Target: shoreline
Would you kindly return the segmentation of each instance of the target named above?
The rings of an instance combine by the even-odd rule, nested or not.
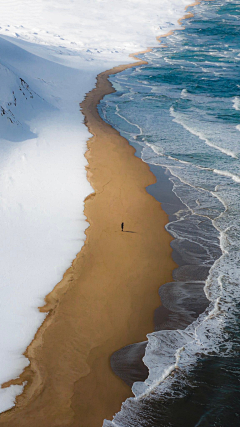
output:
[[[12,427],[32,427],[33,419],[35,427],[79,426],[79,420],[84,427],[101,426],[104,418],[110,419],[120,410],[122,402],[132,395],[131,389],[111,371],[110,356],[121,347],[146,339],[146,334],[154,330],[153,318],[155,309],[161,304],[158,294],[159,286],[172,279],[172,272],[176,265],[171,257],[172,250],[169,244],[173,239],[164,228],[168,221],[168,215],[160,208],[160,203],[147,193],[146,187],[157,182],[148,165],[135,156],[135,149],[114,129],[100,118],[96,107],[103,96],[114,91],[108,79],[109,75],[146,63],[146,61],[139,62],[116,67],[97,76],[97,86],[89,93],[81,104],[85,118],[85,122],[94,136],[88,141],[88,150],[85,155],[88,161],[87,176],[94,190],[85,200],[85,214],[90,225],[86,232],[86,241],[81,251],[65,274],[63,279],[46,298],[46,305],[39,311],[49,313],[24,355],[30,360],[30,364],[19,378],[3,385],[21,384],[27,382],[23,392],[16,400],[16,406],[0,415],[0,425]],[[125,222],[125,230],[133,233],[121,233],[121,221]],[[105,282],[103,289],[99,289],[99,277]],[[164,264],[164,272],[159,260]],[[148,219],[151,211],[151,223]]]
[[[162,277],[162,272],[156,271],[156,265],[151,266],[144,277],[149,280],[149,271],[154,269],[154,278],[157,283],[157,288],[154,284],[154,290],[151,296],[149,294],[149,288],[145,291],[143,286],[143,294],[139,295],[139,276],[136,282],[137,287],[133,295],[132,305],[136,304],[136,299],[139,298],[139,305],[144,311],[146,308],[146,304],[143,304],[145,298],[151,299],[152,306],[149,308],[149,312],[143,314],[142,309],[138,314],[135,309],[130,315],[124,326],[131,329],[130,322],[134,323],[134,319],[137,315],[139,331],[134,331],[137,337],[136,339],[130,334],[127,341],[121,346],[123,347],[137,341],[141,342],[151,330],[148,329],[150,324],[153,332],[153,316],[155,308],[159,307],[160,301],[157,293],[159,288],[159,278],[161,275],[161,285],[172,278],[172,272],[176,265],[171,257],[172,251],[170,247],[170,243],[173,239],[164,228],[168,221],[165,212],[161,209],[160,204],[150,195],[146,192],[146,187],[156,182],[155,176],[150,171],[150,167],[135,156],[135,150],[131,147],[126,139],[120,136],[118,132],[100,118],[97,110],[97,106],[100,100],[107,94],[114,92],[111,84],[108,80],[109,75],[121,72],[126,69],[138,66],[143,64],[147,64],[147,61],[140,60],[138,62],[120,66],[114,68],[98,75],[96,88],[87,94],[81,105],[83,113],[85,116],[85,123],[93,135],[88,142],[88,149],[85,156],[88,161],[87,174],[89,180],[95,191],[85,199],[85,208],[84,212],[90,225],[86,231],[86,238],[85,243],[81,251],[73,262],[71,266],[64,275],[63,279],[45,299],[47,304],[39,310],[48,314],[45,320],[37,332],[34,339],[24,354],[30,361],[30,366],[26,368],[20,378],[2,385],[6,387],[12,384],[21,384],[25,381],[28,382],[23,392],[16,400],[16,406],[8,411],[0,414],[0,425],[12,427],[17,426],[32,426],[33,421],[36,427],[43,425],[47,427],[74,426],[79,426],[78,422],[81,420],[83,427],[87,426],[95,427],[100,426],[99,419],[103,419],[101,413],[103,400],[99,403],[99,397],[106,398],[106,395],[101,396],[99,395],[95,405],[92,399],[91,390],[88,390],[88,383],[94,383],[99,371],[106,373],[106,366],[109,371],[106,381],[112,382],[116,384],[109,393],[118,393],[118,399],[121,394],[121,404],[113,399],[111,409],[111,415],[106,414],[103,418],[110,418],[119,410],[122,403],[126,398],[131,396],[130,389],[117,377],[111,371],[109,359],[107,364],[102,361],[103,357],[107,354],[111,347],[104,336],[104,344],[99,343],[99,336],[97,336],[97,345],[92,347],[81,368],[81,372],[79,380],[75,381],[76,378],[73,379],[70,372],[69,376],[65,366],[65,378],[70,376],[69,382],[72,385],[65,387],[65,381],[60,388],[60,395],[56,397],[51,389],[51,386],[55,392],[53,385],[46,385],[47,379],[52,373],[52,369],[56,371],[55,385],[59,380],[58,378],[59,374],[55,365],[59,355],[59,351],[63,350],[65,342],[58,343],[55,333],[57,329],[62,341],[63,329],[59,325],[63,325],[62,315],[65,314],[65,320],[69,321],[69,316],[72,317],[71,305],[74,301],[68,293],[71,292],[78,295],[82,294],[81,289],[73,289],[78,287],[80,276],[84,276],[82,279],[88,281],[85,276],[89,273],[90,269],[85,269],[85,257],[91,257],[92,253],[89,249],[90,242],[93,238],[93,233],[92,228],[97,229],[96,224],[100,217],[93,211],[97,208],[93,206],[96,198],[103,194],[105,197],[105,202],[100,202],[100,206],[104,205],[102,211],[103,216],[102,221],[106,224],[106,213],[104,209],[109,198],[105,193],[109,193],[113,195],[110,190],[112,177],[116,169],[120,172],[131,173],[131,186],[132,196],[135,197],[135,191],[139,191],[139,208],[143,202],[143,208],[141,213],[148,212],[150,207],[152,206],[157,219],[161,225],[161,231],[157,237],[158,239],[155,244],[159,251],[151,260],[159,258],[159,253],[162,261],[168,266]],[[114,156],[119,149],[118,158],[119,163],[124,159],[125,164],[118,168],[115,168],[116,162],[110,172],[105,170],[106,163],[109,153],[105,153],[103,157],[104,165],[99,162],[100,155],[103,150],[103,145],[101,145],[100,151],[95,147],[98,157],[97,157],[92,145],[97,142],[96,139],[99,139],[98,144],[103,141],[106,149],[106,139],[109,139],[109,144]],[[156,237],[155,222],[151,230],[146,218],[142,218],[141,225],[132,214],[131,209],[128,205],[125,209],[125,213],[129,219],[131,219],[130,223],[138,226],[136,234],[142,233],[142,224],[145,224],[148,232],[153,232],[147,237],[148,249],[142,248],[142,253],[147,254],[152,251],[153,242]],[[121,217],[117,224],[114,220],[114,227],[119,223],[119,231],[108,224],[106,228],[101,230],[106,234],[111,233],[111,236],[118,238],[118,242],[122,243],[122,234],[120,228],[120,222],[126,218]],[[143,244],[139,239],[134,247],[133,238],[138,236],[127,235],[131,247],[131,251],[139,250],[139,245]],[[137,55],[145,53],[153,49],[149,48],[144,51],[129,55],[138,61]],[[87,406],[82,405],[79,411],[79,401],[83,401],[85,397]],[[130,167],[126,167],[128,163],[132,165],[134,162],[135,176]],[[96,170],[102,167],[103,177],[100,177],[100,175]],[[74,376],[78,368],[79,360],[74,366]],[[171,32],[156,38],[160,41],[162,37],[167,37]],[[117,335],[114,330],[114,335],[113,342],[116,343]],[[125,181],[124,184],[128,189],[125,191],[129,191],[129,181],[126,185]],[[91,259],[89,265],[94,269],[95,268]],[[46,406],[51,399],[51,409]],[[43,359],[47,362],[51,361],[50,366],[46,363],[42,363]],[[78,333],[83,332],[81,323]],[[118,305],[116,305],[114,315],[119,309]],[[75,351],[79,357],[79,349],[70,350]],[[182,20],[192,16],[189,13]],[[98,236],[98,243],[100,243],[100,238],[105,238],[102,236]],[[78,310],[80,306],[76,303],[75,309]],[[112,352],[109,356],[120,347],[114,349],[116,350],[111,349]],[[86,357],[86,350],[84,347],[83,353]],[[87,415],[85,424],[83,419],[85,415]],[[119,320],[121,320],[122,313],[119,313]],[[66,341],[71,341],[66,334]],[[125,260],[130,267],[129,259]],[[106,280],[107,269],[105,273],[104,279]],[[90,400],[93,407],[89,408]],[[116,278],[112,275],[111,277],[112,281]],[[128,177],[124,175],[124,182]],[[43,343],[46,351],[41,347]],[[142,274],[140,269],[138,271],[139,275]],[[120,185],[119,189],[122,193],[122,188]],[[128,248],[124,246],[125,253]],[[150,318],[149,314],[152,314],[152,321]],[[128,201],[133,200],[128,196]],[[101,243],[102,249],[104,250],[103,243]],[[97,365],[100,361],[101,368]],[[104,394],[105,387],[101,390]],[[136,184],[136,176],[139,180]],[[71,321],[71,327],[75,326]],[[52,327],[54,331],[48,331]],[[96,410],[97,414],[91,414]],[[161,245],[165,246],[163,251]],[[127,302],[125,298],[121,301]],[[92,368],[89,372],[89,365]],[[114,191],[117,189],[113,185]],[[122,266],[118,262],[118,267]],[[95,161],[92,159],[95,155]],[[116,138],[117,142],[113,143]],[[54,418],[50,419],[53,414]],[[95,423],[97,416],[98,421]],[[141,179],[139,179],[139,175],[141,175]],[[65,303],[61,299],[65,299]],[[95,388],[91,384],[91,388]],[[114,236],[113,233],[118,233]],[[163,239],[166,242],[163,244]],[[120,325],[116,324],[117,328]],[[135,214],[139,212],[134,211]],[[118,288],[115,289],[119,292]],[[101,135],[99,138],[99,132]],[[97,290],[97,287],[93,289]]]

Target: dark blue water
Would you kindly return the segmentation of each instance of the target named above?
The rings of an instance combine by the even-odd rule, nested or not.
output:
[[[174,273],[174,282],[164,285],[160,290],[162,301],[168,313],[167,320],[156,327],[156,332],[149,334],[143,361],[149,370],[149,378],[136,381],[133,385],[133,391],[136,397],[127,400],[112,422],[105,421],[105,426],[172,426],[176,427],[209,426],[225,427],[240,426],[240,227],[240,52],[240,1],[217,0],[204,2],[193,8],[194,17],[184,23],[186,27],[164,40],[165,47],[158,47],[143,56],[149,64],[119,74],[110,78],[117,92],[105,97],[100,106],[101,115],[136,147],[142,159],[164,175],[171,185],[169,190],[179,202],[173,204],[163,195],[163,207],[169,214],[168,231],[176,238],[173,242],[174,256],[180,266]],[[149,192],[157,197],[157,191],[150,187]]]

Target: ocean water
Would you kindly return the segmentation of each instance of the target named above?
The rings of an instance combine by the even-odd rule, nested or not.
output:
[[[84,212],[84,199],[93,191],[86,177],[86,142],[90,136],[78,107],[88,92],[93,89],[97,74],[125,62],[130,62],[129,53],[142,49],[143,44],[152,45],[160,28],[163,33],[179,27],[178,22],[189,0],[113,0],[20,0],[1,0],[0,5],[0,116],[0,235],[2,240],[0,263],[0,385],[18,377],[30,361],[23,355],[45,318],[45,314],[39,312],[38,307],[44,305],[44,299],[62,279],[64,274],[83,245],[86,237],[84,231],[88,226]],[[16,396],[22,392],[23,386],[12,386],[0,389],[0,414],[14,406]]]
[[[151,185],[147,190],[160,200],[169,217],[169,223],[166,228],[173,237],[173,256],[180,267],[174,272],[174,281],[161,287],[160,294],[165,312],[164,321],[156,322],[156,331],[147,337],[147,342],[142,344],[140,353],[145,353],[143,360],[149,371],[148,378],[136,372],[133,390],[135,397],[127,400],[113,421],[105,421],[104,426],[190,427],[197,426],[214,426],[221,427],[240,426],[240,219],[240,65],[240,1],[218,0],[204,2],[192,8],[194,17],[184,22],[184,28],[164,40],[164,46],[157,47],[143,56],[149,64],[110,77],[117,93],[106,96],[99,106],[100,114],[137,148],[137,155],[149,164],[161,183],[161,176],[168,189],[168,195]]]

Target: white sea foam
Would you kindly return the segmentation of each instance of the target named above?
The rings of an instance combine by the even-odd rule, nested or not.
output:
[[[183,98],[187,97],[189,93],[188,93],[187,89],[183,89],[181,93],[181,97]]]
[[[221,275],[217,277],[217,282],[212,280],[211,271],[209,277],[206,283],[205,288],[205,292],[212,304],[195,322],[190,325],[183,331],[179,330],[173,331],[162,331],[148,335],[148,344],[144,358],[144,362],[149,369],[149,378],[143,383],[139,382],[134,384],[133,391],[137,399],[141,399],[147,396],[157,389],[160,392],[165,389],[165,382],[171,373],[179,368],[186,373],[196,361],[199,353],[211,354],[213,352],[219,352],[219,348],[224,344],[226,349],[226,356],[231,347],[225,340],[226,338],[223,333],[224,319],[224,311],[227,309],[224,292],[224,288]],[[214,275],[217,266],[221,261],[218,260],[211,270]],[[220,309],[225,306],[225,310]],[[221,354],[224,355],[223,348]]]
[[[161,127],[162,136],[157,140],[155,128],[160,127],[154,111],[150,109],[149,123],[143,125],[143,132],[154,141],[142,150],[142,158],[149,163],[166,167],[172,174],[173,191],[192,213],[184,226],[186,211],[182,212],[178,220],[168,224],[167,228],[178,241],[174,240],[171,245],[178,244],[180,249],[182,241],[194,242],[199,231],[191,228],[191,221],[198,219],[200,224],[204,224],[203,216],[212,221],[218,250],[211,259],[209,250],[205,259],[201,260],[203,266],[210,262],[211,266],[208,278],[205,283],[204,290],[210,305],[204,313],[183,331],[160,331],[149,335],[144,361],[149,369],[149,378],[144,382],[134,383],[133,390],[136,397],[123,405],[122,414],[115,417],[114,421],[118,426],[138,425],[150,422],[146,418],[145,409],[149,403],[151,408],[151,400],[145,400],[142,405],[137,401],[155,392],[152,400],[179,396],[179,389],[184,389],[184,382],[189,380],[188,374],[198,359],[203,360],[204,356],[217,354],[221,357],[233,355],[236,336],[232,339],[230,329],[235,329],[239,316],[239,299],[240,295],[239,268],[240,263],[239,244],[240,233],[239,226],[239,185],[240,181],[238,156],[239,148],[238,135],[231,121],[227,121],[227,110],[231,104],[231,98],[218,98],[209,92],[209,102],[206,95],[194,95],[182,90],[181,98],[187,97],[193,101],[189,109],[184,109],[184,114],[180,115],[172,109],[174,119],[192,135],[182,130],[182,135],[174,134],[175,129],[180,127],[173,124],[173,139]],[[177,90],[174,82],[172,87],[162,81],[161,88],[154,88],[154,92],[165,94],[169,87],[169,99],[175,100]],[[198,140],[196,146],[187,142],[196,141],[191,135],[198,136],[206,144],[201,144]],[[240,97],[235,97],[234,108],[240,111]],[[164,151],[159,157],[155,144],[162,144]],[[136,422],[134,416],[141,407],[140,423]],[[171,129],[163,110],[167,131]],[[220,155],[209,147],[222,152],[225,156]],[[200,165],[205,162],[211,166],[205,168]],[[206,236],[213,240],[213,236],[207,231]],[[223,254],[219,257],[219,244]],[[183,156],[189,161],[178,160]],[[200,244],[198,235],[198,243],[201,248],[205,246]],[[184,49],[187,43],[184,37]],[[199,100],[203,106],[199,109]],[[221,69],[228,69],[220,64]],[[179,102],[179,110],[183,103]],[[185,225],[189,225],[189,232]],[[112,423],[105,423],[106,427]],[[181,384],[178,380],[181,375]],[[171,388],[172,383],[176,386]],[[226,57],[226,52],[222,56]]]
[[[233,108],[238,111],[240,110],[240,97],[237,96],[233,98]]]
[[[229,290],[228,288],[229,282],[224,283],[224,274],[219,272],[224,271],[226,275],[226,259],[229,255],[226,246],[228,241],[225,232],[222,231],[217,222],[227,214],[228,207],[224,201],[224,207],[214,221],[214,225],[220,233],[220,241],[223,254],[214,264],[211,268],[209,276],[204,289],[210,305],[206,312],[201,314],[197,320],[190,325],[184,330],[159,331],[148,335],[148,343],[145,355],[143,360],[149,371],[148,379],[144,382],[135,382],[132,389],[134,393],[136,401],[143,399],[155,392],[162,394],[167,389],[171,394],[170,381],[174,381],[173,372],[182,372],[185,376],[189,370],[195,363],[199,354],[208,354],[217,353],[221,350],[221,355],[227,355],[231,348],[231,344],[227,342],[226,334],[223,333],[224,327],[225,311],[232,306],[232,298],[228,298]],[[219,194],[206,190],[202,190],[217,199],[222,203],[222,200]],[[165,162],[166,167],[179,178],[178,172],[182,169],[169,167]],[[115,425],[122,425],[117,421],[122,419],[117,415],[114,419]],[[181,235],[176,233],[175,238],[181,240]],[[238,292],[236,285],[230,292]],[[128,408],[128,404],[131,406],[130,400],[123,406]],[[179,198],[179,192],[175,187],[174,191]],[[189,182],[185,181],[185,185],[194,186]],[[103,426],[109,426],[112,424],[107,422]],[[186,235],[183,231],[183,239],[186,239]],[[184,204],[186,199],[180,197]],[[183,218],[180,218],[177,222],[181,223]],[[174,235],[172,228],[170,232]],[[189,199],[189,191],[187,191],[188,197]],[[199,191],[199,187],[195,190]]]
[[[29,361],[22,355],[45,316],[37,311],[45,297],[60,280],[84,242],[84,231],[87,226],[83,212],[83,200],[92,190],[86,178],[84,151],[89,134],[84,126],[79,106],[85,95],[94,85],[97,74],[118,64],[132,62],[128,54],[156,44],[155,37],[177,27],[177,22],[189,0],[137,0],[62,0],[36,1],[24,0],[2,0],[0,6],[1,25],[0,32],[0,75],[1,79],[0,98],[1,114],[0,173],[0,230],[2,242],[0,265],[1,284],[0,291],[0,337],[1,343],[0,366],[0,384],[19,375]],[[18,385],[1,390],[1,401],[0,412],[10,408],[14,403],[15,396],[23,390]]]
[[[231,178],[234,182],[239,183],[240,183],[240,176],[233,174],[228,171],[224,171],[216,169],[214,169],[214,171],[216,174]]]
[[[127,118],[120,114],[118,105],[116,105],[116,110],[115,114],[121,118],[125,121],[132,126],[137,128],[139,131],[140,132],[136,135],[142,135],[142,131],[141,127],[137,124],[130,122]],[[134,135],[135,137],[137,136],[135,135]],[[131,133],[132,135],[132,132]]]
[[[234,297],[238,302],[239,292],[239,287],[235,284],[239,282],[238,274],[238,269],[234,269],[234,265],[237,260],[232,255],[228,250],[230,244],[228,236],[229,230],[229,226],[223,231],[223,225],[228,215],[229,207],[219,194],[214,192],[209,192],[223,204],[224,208],[213,221],[215,228],[219,231],[222,256],[214,262],[204,288],[206,295],[210,302],[209,309],[183,331],[179,330],[175,331],[163,331],[157,332],[148,336],[148,344],[144,358],[144,362],[149,369],[149,377],[144,383],[140,382],[134,384],[133,390],[137,399],[141,399],[147,396],[157,389],[158,394],[162,392],[169,386],[170,374],[179,369],[186,374],[196,361],[199,353],[210,354],[213,352],[219,353],[221,348],[221,356],[228,355],[232,347],[224,330],[226,319],[225,313],[228,312],[228,320],[234,308]],[[238,177],[231,174],[217,171],[222,175],[238,181]],[[178,176],[178,170],[176,167],[173,172]],[[229,280],[229,272],[232,272],[232,280]],[[176,233],[175,238],[181,239],[181,236]],[[179,192],[175,189],[174,192],[179,196]],[[184,183],[188,185],[192,185],[188,182]],[[182,202],[186,202],[183,197]]]
[[[240,97],[237,96],[233,98],[233,108],[238,111],[240,111]],[[238,125],[237,124],[236,128],[239,132],[240,130],[240,125]]]
[[[199,138],[199,139],[203,141],[209,146],[221,152],[226,155],[236,159],[239,157],[234,152],[224,147],[221,147],[212,142],[207,138],[205,136],[203,133],[189,126],[184,118],[183,114],[179,113],[176,112],[173,107],[170,107],[170,114],[174,117],[174,121],[182,126],[188,131]]]
[[[228,214],[229,207],[218,191],[222,191],[223,182],[215,187],[215,191],[210,191],[201,187],[201,180],[197,179],[197,188],[194,187],[196,181],[190,179],[197,174],[197,169],[212,173],[220,174],[224,178],[230,178],[238,182],[239,177],[223,171],[197,167],[186,162],[181,162],[183,166],[179,168],[174,166],[176,159],[166,156],[156,157],[163,164],[186,186],[190,186],[193,190],[184,193],[189,201],[191,191],[195,191],[201,194],[206,194],[206,204],[211,206],[208,195],[220,202],[218,208],[219,214],[215,216],[213,223],[219,233],[221,250],[223,254],[214,264],[211,268],[209,276],[205,286],[205,293],[210,302],[210,307],[193,323],[183,331],[161,331],[148,335],[148,344],[143,361],[149,369],[149,378],[144,382],[134,383],[133,390],[136,400],[145,398],[153,392],[162,393],[167,390],[171,393],[170,383],[173,379],[172,372],[182,372],[185,376],[195,363],[198,357],[199,353],[210,354],[221,351],[222,355],[228,355],[231,350],[231,344],[227,338],[224,328],[226,317],[224,313],[228,312],[228,316],[234,305],[232,297],[239,294],[238,288],[234,283],[238,283],[237,272],[230,283],[228,279],[230,263],[236,263],[227,249],[230,243],[228,238],[229,228],[223,225]],[[181,193],[174,183],[174,191],[184,204],[186,197],[181,197]],[[157,153],[153,148],[153,144],[147,144],[145,151],[152,150]],[[176,230],[175,238],[182,240],[181,234]],[[197,213],[196,208],[192,209],[190,202],[188,206],[192,213]],[[181,226],[182,216],[178,221],[174,221],[175,225],[179,222]],[[183,239],[189,239],[185,232],[183,232]],[[118,414],[113,421],[118,424]],[[157,159],[153,154],[152,163]],[[219,183],[213,176],[213,182]],[[174,236],[174,227],[170,231]],[[148,156],[148,154],[144,154],[144,159]],[[193,200],[197,196],[193,194]],[[201,209],[202,203],[198,203]],[[128,408],[128,402],[124,407]],[[207,217],[206,207],[204,210]],[[232,296],[229,298],[229,291]],[[208,255],[208,260],[212,258]],[[106,426],[111,425],[106,422]],[[183,172],[186,167],[186,173]]]

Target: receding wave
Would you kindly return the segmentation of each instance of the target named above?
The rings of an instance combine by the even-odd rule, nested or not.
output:
[[[240,176],[236,175],[233,174],[227,171],[225,171],[214,169],[214,172],[220,175],[225,176],[230,178],[237,183],[240,183]]]
[[[169,215],[170,220],[166,227],[174,239],[171,244],[174,256],[179,266],[174,272],[174,282],[163,285],[159,291],[163,306],[168,312],[168,319],[156,326],[156,332],[149,334],[143,363],[149,368],[148,379],[134,383],[133,390],[135,397],[127,400],[112,422],[106,420],[103,426],[140,427],[195,425],[239,425],[234,416],[239,414],[239,402],[233,403],[234,411],[229,409],[230,405],[227,395],[236,389],[234,375],[240,369],[238,360],[240,328],[239,316],[240,238],[239,215],[240,185],[239,160],[239,124],[240,98],[236,62],[236,58],[240,53],[239,27],[238,23],[239,5],[219,0],[214,2],[203,2],[195,9],[196,20],[186,22],[185,29],[167,38],[164,53],[159,48],[145,55],[148,65],[125,76],[125,81],[121,80],[124,97],[111,95],[112,107],[107,112],[108,120],[125,135],[128,129],[126,120],[139,126],[141,133],[133,131],[128,140],[139,146],[138,155],[155,169],[161,168],[171,184],[172,192],[176,197],[174,201],[162,191],[160,199],[163,207]],[[189,422],[191,407],[197,407],[199,412],[191,415],[194,422]],[[212,374],[218,379],[218,389],[211,381]],[[237,366],[230,373],[229,359]],[[210,400],[206,403],[202,395],[209,392]],[[222,42],[228,30],[228,46]],[[211,400],[218,392],[222,393],[220,399]],[[223,412],[228,414],[227,422],[222,420]],[[174,418],[173,406],[180,418]],[[184,396],[188,396],[180,405],[179,400]],[[196,386],[196,371],[200,379]],[[186,416],[185,407],[188,405],[189,411]],[[116,115],[116,104],[120,115]],[[212,33],[220,35],[212,38]]]
[[[183,126],[186,130],[197,136],[200,140],[202,140],[209,146],[215,149],[220,151],[225,154],[233,158],[238,158],[236,154],[227,148],[218,146],[205,137],[203,133],[197,130],[192,128],[188,125],[184,119],[184,118],[183,114],[177,113],[172,106],[171,108],[170,106],[170,112],[176,122]]]

